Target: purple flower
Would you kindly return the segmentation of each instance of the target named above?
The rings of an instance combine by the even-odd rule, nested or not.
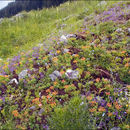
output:
[[[5,101],[5,97],[0,97],[0,98],[4,103]]]
[[[9,71],[12,72],[13,72],[16,68],[12,66],[10,67],[9,65]]]
[[[102,100],[101,105],[103,107],[105,107],[107,103],[105,100]]]
[[[120,120],[121,118],[121,116],[116,117]]]
[[[47,130],[49,130],[49,126],[47,125],[43,125],[43,128]]]
[[[118,111],[116,111],[112,113],[114,114],[112,115],[116,115],[117,116],[118,115]]]

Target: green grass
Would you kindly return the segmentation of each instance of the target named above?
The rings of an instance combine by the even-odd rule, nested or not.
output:
[[[77,1],[75,2],[67,2],[63,4],[58,7],[54,8],[40,10],[40,11],[22,12],[24,16],[23,18],[17,18],[13,17],[8,19],[9,18],[5,18],[3,23],[0,26],[0,58],[5,59],[11,57],[24,50],[26,51],[37,45],[40,41],[41,43],[44,41],[53,33],[52,37],[53,36],[57,36],[62,35],[58,32],[60,31],[64,33],[74,32],[75,31],[80,27],[84,17],[90,14],[96,10],[99,10],[98,12],[99,12],[106,8],[97,8],[96,4],[97,6],[98,1],[92,1],[87,2],[83,1]],[[62,30],[59,26],[63,24],[67,24],[66,25]],[[71,16],[66,20],[64,22],[64,18],[69,17],[67,16]],[[114,2],[109,2],[110,5]],[[10,19],[14,19],[13,21]],[[89,9],[89,11],[86,10]]]

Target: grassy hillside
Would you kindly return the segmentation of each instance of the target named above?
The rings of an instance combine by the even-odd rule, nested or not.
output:
[[[36,44],[40,42],[42,43],[46,39],[52,34],[52,36],[60,34],[59,32],[60,30],[63,34],[64,31],[66,33],[71,31],[72,32],[79,28],[78,24],[82,18],[78,19],[77,15],[87,15],[91,14],[96,6],[97,2],[87,2],[82,1],[78,2],[71,2],[73,3],[68,2],[56,8],[46,9],[44,9],[40,11],[32,11],[28,13],[24,12],[18,17],[13,17],[10,19],[4,19],[2,23],[0,25],[0,47],[1,45],[0,53],[0,57],[2,58],[6,58],[15,54],[16,54],[21,51],[26,49],[27,50],[31,48],[32,46],[36,46]],[[62,30],[60,26],[62,26],[62,24],[66,24],[68,25],[64,27],[63,31]],[[87,9],[89,9],[88,13]],[[101,8],[97,9],[100,10],[100,9]]]
[[[98,2],[94,1],[92,2],[78,1],[76,2],[67,2],[58,7],[39,11],[23,12],[23,18],[16,18],[14,23],[14,16],[10,19],[5,19],[0,26],[0,31],[1,57],[5,60],[1,61],[0,72],[0,129],[4,130],[5,129],[34,129],[71,130],[84,129],[82,130],[97,129],[108,129],[112,130],[117,129],[129,129],[129,99],[130,79],[129,64],[130,60],[129,55],[129,43],[130,25],[129,16],[130,2]]]

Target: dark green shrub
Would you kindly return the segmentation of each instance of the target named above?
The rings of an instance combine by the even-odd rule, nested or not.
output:
[[[76,97],[72,98],[70,102],[65,105],[61,107],[57,108],[54,109],[54,112],[51,113],[51,117],[49,119],[48,117],[49,124],[51,129],[60,130],[85,130],[94,129],[94,122],[93,120],[90,124],[90,116],[87,108],[87,104],[83,102],[82,101],[79,97]]]

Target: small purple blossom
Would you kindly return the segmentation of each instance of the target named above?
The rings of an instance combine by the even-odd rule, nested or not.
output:
[[[43,125],[43,128],[47,130],[49,130],[49,126],[47,125]]]

